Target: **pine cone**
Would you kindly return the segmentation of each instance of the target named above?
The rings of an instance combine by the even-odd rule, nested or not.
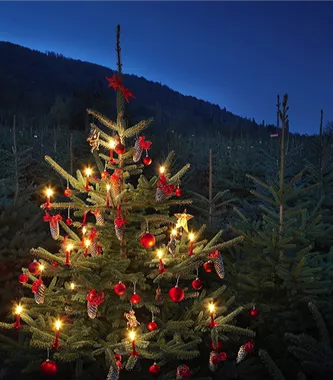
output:
[[[138,138],[135,143],[134,148],[133,162],[138,162],[141,158],[143,150],[143,149],[140,145],[140,139]]]
[[[119,241],[122,241],[123,239],[125,229],[125,225],[123,225],[120,227],[118,227],[115,223],[115,232],[117,237]]]
[[[98,307],[96,304],[92,304],[89,302],[87,302],[87,311],[89,318],[94,319],[95,319],[97,315]]]
[[[43,304],[45,299],[46,286],[42,283],[38,288],[38,289],[37,293],[34,293],[35,302],[38,304]]]
[[[94,213],[96,220],[96,225],[98,226],[102,226],[106,223],[105,222],[104,218],[101,212],[100,211],[95,213]]]
[[[211,372],[215,372],[217,369],[217,364],[215,359],[216,357],[216,352],[212,351],[210,353],[209,359],[209,363],[208,365],[209,369]]]
[[[50,229],[51,235],[54,240],[58,240],[60,232],[59,229],[59,223],[57,222],[55,222],[53,226],[50,222]]]
[[[237,355],[236,362],[237,364],[244,360],[247,355],[247,351],[245,349],[244,345],[242,345],[239,350]]]
[[[98,256],[99,252],[98,247],[98,245],[96,241],[94,241],[94,243],[93,241],[89,247],[89,248],[88,252],[92,255],[90,256],[94,257]]]
[[[167,245],[168,250],[170,254],[174,256],[175,254],[177,243],[176,239],[172,238],[171,238]]]
[[[156,202],[161,202],[166,198],[166,194],[165,193],[162,189],[158,188],[156,190],[155,198]]]
[[[118,380],[119,378],[120,369],[118,365],[111,365],[109,368],[109,369],[106,380]]]

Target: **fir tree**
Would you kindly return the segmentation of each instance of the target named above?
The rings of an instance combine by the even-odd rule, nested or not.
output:
[[[265,182],[253,176],[249,176],[257,186],[257,190],[251,192],[260,202],[259,209],[262,214],[260,218],[249,220],[240,209],[235,209],[240,220],[232,227],[232,231],[245,238],[241,245],[231,249],[232,253],[234,281],[238,288],[237,298],[241,300],[252,298],[253,302],[260,311],[256,322],[259,343],[282,356],[283,348],[280,338],[286,331],[297,332],[309,326],[309,321],[304,318],[302,311],[308,302],[317,302],[328,303],[332,288],[331,277],[321,266],[321,254],[313,250],[313,229],[320,226],[320,214],[309,212],[296,201],[303,192],[311,192],[312,186],[305,186],[299,180],[302,176],[302,172],[287,181],[285,177],[285,143],[284,132],[288,116],[287,97],[285,95],[280,116],[282,123],[281,148],[279,177],[278,181],[269,181]]]
[[[23,284],[35,296],[21,298],[22,310],[16,308],[16,323],[0,323],[5,330],[15,327],[31,337],[30,348],[53,349],[52,360],[77,363],[76,377],[82,378],[82,363],[95,363],[96,375],[100,378],[101,368],[109,379],[116,379],[128,370],[137,369],[142,360],[152,374],[165,372],[165,378],[186,378],[192,372],[198,376],[209,373],[207,366],[195,370],[193,366],[201,351],[207,352],[206,359],[212,372],[228,358],[222,350],[221,341],[227,342],[231,336],[242,339],[235,351],[230,352],[233,363],[240,344],[237,363],[241,362],[253,349],[253,342],[248,340],[255,335],[250,329],[236,326],[236,318],[249,306],[241,306],[230,312],[234,299],[227,291],[221,280],[224,276],[223,260],[220,252],[242,241],[242,236],[223,243],[221,231],[211,240],[203,239],[204,225],[195,232],[188,228],[191,216],[184,210],[190,201],[177,197],[173,197],[177,183],[190,167],[186,165],[171,176],[174,153],[170,153],[160,168],[160,174],[149,179],[142,174],[144,166],[139,161],[152,144],[139,134],[153,121],[146,120],[127,128],[125,116],[125,102],[135,97],[123,84],[118,25],[116,46],[118,71],[108,82],[117,91],[117,120],[113,121],[96,111],[89,109],[87,113],[95,117],[88,140],[96,162],[96,166],[77,171],[75,177],[68,173],[49,156],[45,159],[69,184],[64,193],[67,199],[56,203],[51,189],[47,189],[44,220],[49,223],[52,237],[60,243],[59,251],[54,253],[41,247],[31,250],[37,260],[22,270],[29,279]],[[203,263],[206,271],[214,271],[218,275],[209,288],[203,287],[197,276]],[[68,218],[64,221],[59,214],[60,210],[70,210],[73,221]],[[56,371],[51,361],[42,364],[42,371]],[[170,209],[177,206],[180,211],[176,216],[170,216]],[[149,165],[152,161],[145,156],[144,164]],[[134,148],[128,148],[136,135]]]

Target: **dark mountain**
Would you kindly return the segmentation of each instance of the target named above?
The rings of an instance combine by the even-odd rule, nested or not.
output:
[[[114,92],[107,88],[107,83],[103,77],[114,74],[111,69],[95,64],[67,58],[61,55],[51,52],[43,53],[7,42],[0,42],[0,122],[11,118],[13,113],[31,122],[42,119],[61,124],[66,124],[71,128],[80,128],[84,125],[85,111],[87,107],[96,108],[102,112],[107,112],[110,116],[114,116]],[[262,128],[252,120],[237,116],[228,111],[208,102],[189,96],[185,96],[165,86],[134,75],[124,75],[124,81],[127,87],[136,95],[138,99],[132,100],[128,108],[128,116],[131,122],[150,117],[155,117],[155,132],[165,130],[175,130],[180,133],[209,133],[218,131],[226,135],[235,135],[251,133],[266,134],[272,129]]]

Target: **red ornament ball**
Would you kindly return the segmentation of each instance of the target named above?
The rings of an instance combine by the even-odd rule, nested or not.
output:
[[[64,194],[66,197],[70,197],[72,194],[72,190],[68,187],[64,190]]]
[[[175,194],[177,197],[181,197],[182,195],[182,189],[178,187],[177,189],[176,187]]]
[[[184,298],[185,294],[183,290],[177,286],[176,286],[172,288],[171,288],[169,292],[169,297],[172,301],[177,303],[182,301]]]
[[[67,226],[70,226],[73,222],[71,218],[67,218],[65,222]]]
[[[244,344],[244,348],[246,352],[251,353],[254,349],[254,342],[251,338],[249,341]]]
[[[148,156],[147,156],[143,158],[143,164],[147,166],[148,166],[152,163],[152,159]]]
[[[145,248],[150,248],[155,245],[155,238],[152,234],[147,232],[141,237],[140,241],[141,245]]]
[[[157,329],[158,327],[157,323],[154,321],[150,321],[147,325],[147,327],[149,331],[153,331]]]
[[[28,269],[31,274],[39,274],[40,270],[40,263],[35,260],[33,262],[28,265]]]
[[[108,177],[109,175],[110,174],[106,171],[103,171],[101,174],[101,178],[104,179]]]
[[[115,152],[118,154],[123,154],[125,151],[125,147],[122,143],[118,143],[115,147]]]
[[[214,264],[210,261],[208,261],[204,263],[203,266],[204,270],[208,273],[212,272],[214,268]]]
[[[221,351],[223,347],[223,343],[220,341],[216,342],[218,343],[211,342],[210,345],[210,350],[212,351],[219,352]]]
[[[249,312],[250,316],[253,317],[257,317],[259,313],[259,310],[255,308],[252,308]]]
[[[196,279],[192,281],[192,286],[194,290],[199,290],[201,289],[203,285],[201,280],[198,278],[196,278]]]
[[[225,361],[227,358],[227,353],[225,352],[221,352],[220,355],[220,359],[221,361]]]
[[[132,304],[136,304],[140,303],[141,299],[141,297],[137,294],[135,293],[131,296],[130,301]]]
[[[114,290],[117,295],[123,295],[126,291],[126,286],[121,282],[120,282],[114,286]]]
[[[50,264],[54,267],[58,267],[59,265],[59,263],[54,261]]]
[[[158,375],[160,372],[160,366],[158,366],[155,362],[153,365],[149,367],[149,373],[153,375]]]
[[[51,360],[48,359],[42,363],[40,367],[41,372],[46,375],[55,375],[57,372],[57,366],[55,362]]]
[[[29,279],[27,275],[23,273],[19,275],[18,280],[21,284],[28,282],[28,278]]]

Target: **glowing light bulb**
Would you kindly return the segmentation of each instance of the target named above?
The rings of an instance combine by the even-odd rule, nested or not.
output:
[[[110,191],[111,187],[108,183],[106,186],[106,190],[109,191]]]
[[[91,244],[91,242],[88,238],[87,240],[86,238],[85,243],[86,248],[88,248]]]
[[[82,228],[82,233],[85,234],[87,230],[85,226],[83,227]]]
[[[39,270],[42,272],[45,268],[46,267],[42,264],[39,265]]]
[[[70,289],[73,290],[75,289],[75,283],[72,282],[70,285]]]
[[[160,174],[164,174],[165,172],[165,167],[163,166],[161,166],[159,170]]]
[[[190,233],[189,235],[189,239],[192,243],[194,241],[195,237],[194,233]]]
[[[88,168],[85,169],[86,176],[89,177],[90,177],[92,173],[92,169],[88,167]]]
[[[60,330],[62,323],[60,319],[58,319],[55,323],[56,330]]]
[[[17,305],[15,311],[15,313],[19,315],[23,311],[23,307],[21,305]]]
[[[109,143],[109,145],[110,149],[114,149],[116,145],[116,141],[113,139],[111,139]]]
[[[163,253],[163,251],[162,250],[158,250],[157,253],[158,258],[161,259],[162,259]]]
[[[70,252],[73,248],[74,247],[73,244],[68,244],[67,247],[67,251],[69,251]]]
[[[171,234],[171,236],[177,236],[177,229],[172,229]]]
[[[53,190],[51,188],[47,188],[45,191],[47,197],[50,198],[53,194]]]
[[[134,331],[130,331],[129,336],[130,340],[133,341],[135,340],[135,335],[136,335]]]
[[[210,313],[213,313],[215,311],[215,307],[213,303],[210,303],[209,305],[209,309]]]

